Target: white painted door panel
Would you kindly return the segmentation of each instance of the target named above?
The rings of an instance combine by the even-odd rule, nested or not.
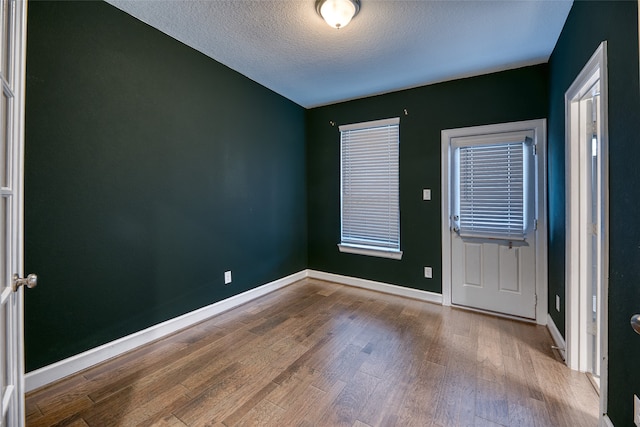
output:
[[[533,319],[536,315],[535,308],[535,249],[528,243],[518,247],[515,242],[510,249],[508,242],[498,243],[487,240],[474,240],[460,237],[452,231],[452,304],[465,306]]]
[[[23,386],[24,365],[23,360],[23,332],[22,289],[13,290],[13,275],[22,273],[23,231],[22,219],[23,175],[24,71],[24,45],[26,4],[22,1],[14,0],[0,0],[0,86],[2,97],[0,104],[0,301],[0,371],[1,409],[0,426],[23,426],[25,421]]]
[[[513,132],[478,134],[452,139],[450,149],[452,153],[450,166],[452,187],[450,196],[452,217],[451,237],[451,303],[529,319],[536,319],[536,263],[537,257],[535,219],[537,195],[536,176],[535,133],[531,130],[515,128]],[[467,230],[463,230],[461,225],[470,223],[468,206],[478,206],[479,211],[474,211],[472,219],[478,221],[478,227],[494,230],[475,235]],[[513,162],[500,160],[508,156],[506,149],[518,141],[524,141]],[[463,174],[461,155],[456,154],[456,150],[470,152],[470,147],[479,147],[477,159],[466,154]],[[487,160],[485,153],[501,153],[493,160]],[[513,224],[520,224],[521,229],[509,228]]]

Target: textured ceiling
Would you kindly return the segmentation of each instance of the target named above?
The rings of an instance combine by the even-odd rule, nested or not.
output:
[[[348,26],[339,30],[329,27],[315,11],[315,0],[107,0],[111,4],[306,108],[448,80],[546,62],[551,54],[572,5],[572,0],[520,0],[516,1],[468,0],[464,1],[398,0],[361,0],[361,10]]]

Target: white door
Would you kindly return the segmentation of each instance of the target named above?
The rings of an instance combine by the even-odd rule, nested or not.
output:
[[[443,131],[443,172],[448,174],[446,201],[443,200],[443,214],[448,216],[448,229],[443,230],[443,268],[450,268],[450,304],[457,305],[540,321],[537,301],[543,268],[539,265],[541,254],[539,245],[541,202],[544,198],[544,180],[539,180],[539,171],[543,170],[537,151],[545,146],[539,142],[544,129],[544,121],[532,121]],[[446,271],[443,275],[443,294],[447,304]]]
[[[24,412],[23,377],[24,373],[23,350],[23,290],[20,285],[35,286],[36,279],[34,275],[24,280],[14,276],[22,273],[23,235],[23,170],[24,136],[24,104],[25,16],[26,2],[13,0],[1,0],[0,80],[2,84],[2,99],[0,104],[0,242],[2,249],[0,256],[0,338],[0,387],[2,391],[0,426],[17,426],[24,425]]]

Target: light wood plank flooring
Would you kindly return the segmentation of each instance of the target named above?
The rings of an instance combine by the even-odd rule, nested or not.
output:
[[[224,313],[188,329],[114,359],[27,395],[27,425],[32,426],[306,426],[401,426],[438,427],[471,426],[597,426],[598,399],[586,376],[569,370],[551,350],[552,340],[544,327],[315,280],[307,279]]]

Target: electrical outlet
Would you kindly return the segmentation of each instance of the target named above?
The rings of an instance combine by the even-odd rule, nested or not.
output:
[[[424,277],[427,278],[432,278],[432,268],[430,267],[424,267]]]
[[[226,285],[232,282],[232,276],[231,271],[226,271],[224,274],[224,279],[225,285]]]
[[[560,299],[559,295],[556,295],[556,311],[560,312]]]
[[[431,200],[431,189],[423,189],[423,200],[427,201],[430,200]]]
[[[634,394],[634,423],[636,427],[640,427],[640,400],[637,395]]]

